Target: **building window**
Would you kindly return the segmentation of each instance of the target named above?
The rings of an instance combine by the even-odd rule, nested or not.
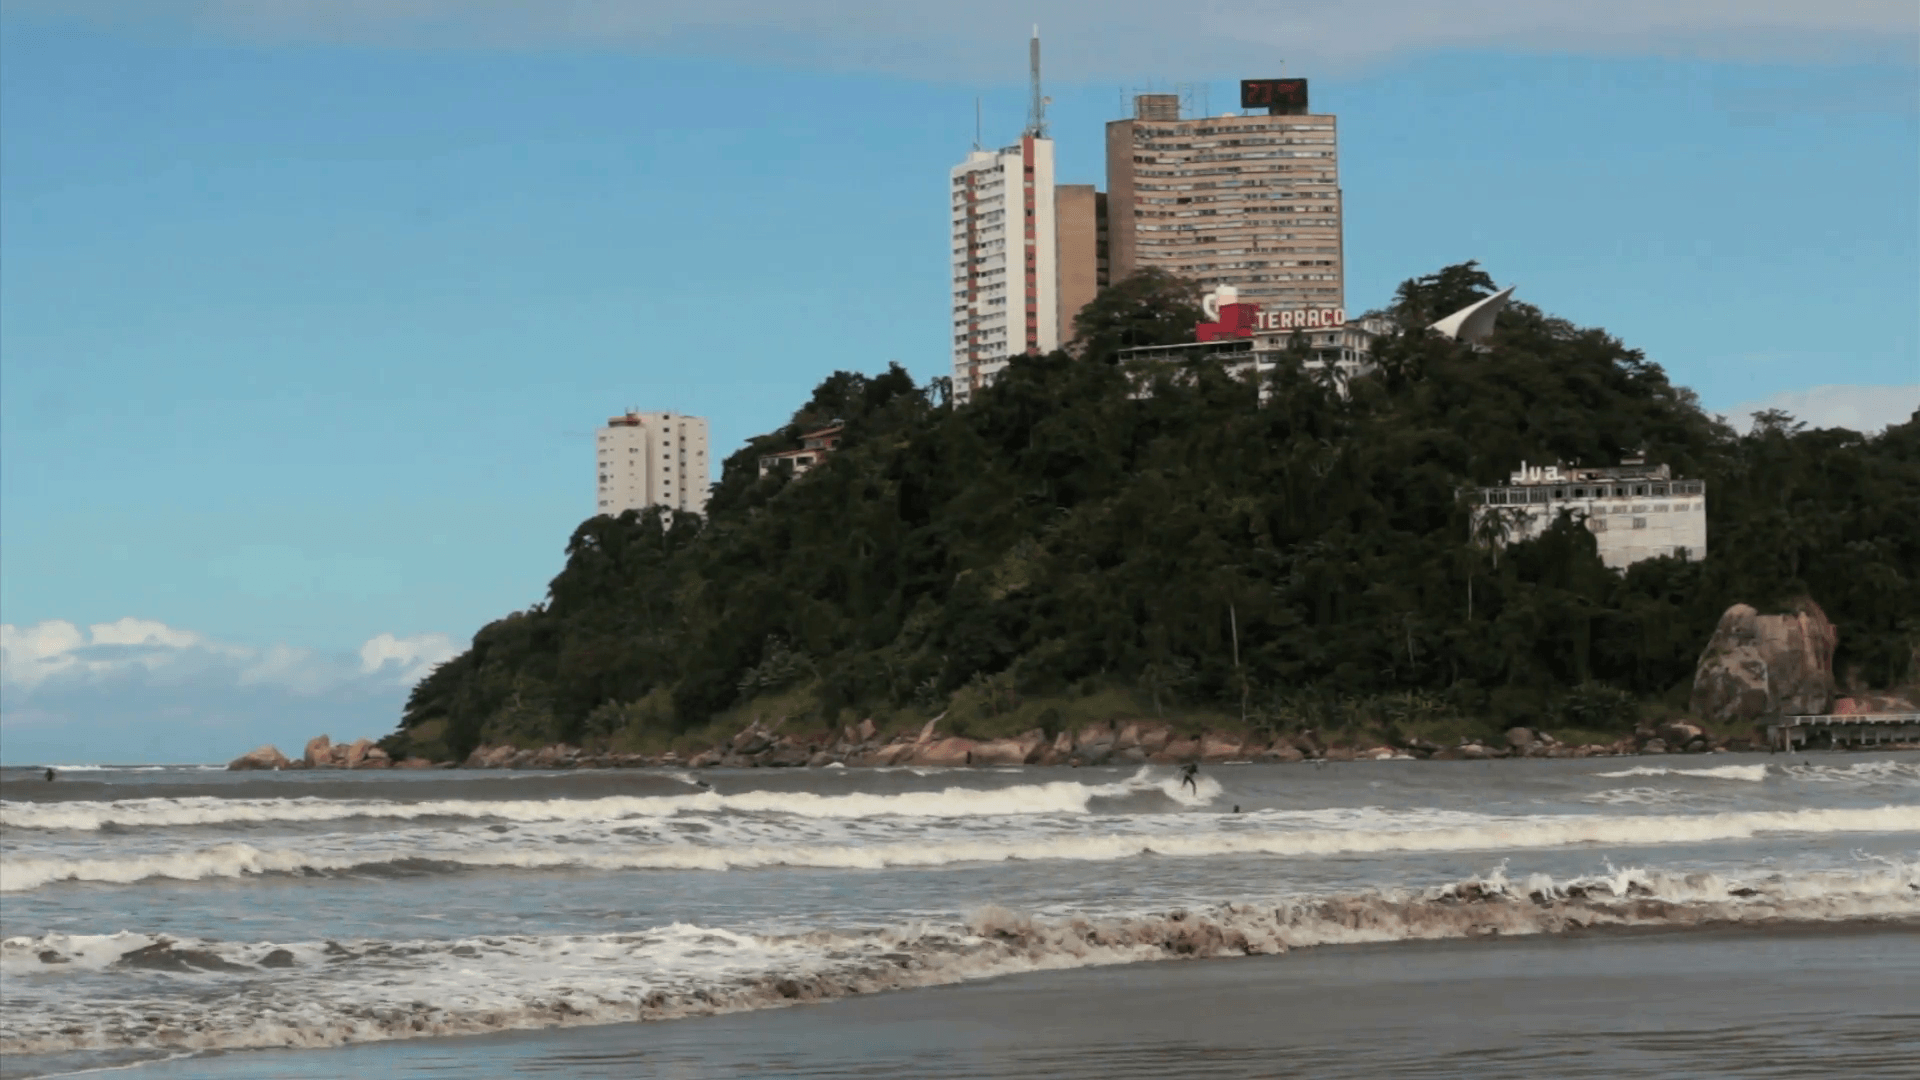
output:
[[[1644,517],[1634,517],[1632,520],[1632,528],[1637,529],[1645,529],[1647,526],[1647,519]]]

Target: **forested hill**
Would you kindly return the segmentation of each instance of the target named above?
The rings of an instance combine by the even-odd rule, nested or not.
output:
[[[766,710],[826,724],[869,716],[896,727],[942,713],[959,731],[1058,723],[1076,701],[1118,702],[1135,716],[1208,714],[1279,726],[1355,709],[1451,714],[1492,724],[1562,720],[1596,730],[1683,695],[1699,652],[1722,610],[1737,600],[1768,608],[1811,595],[1840,628],[1840,676],[1883,687],[1908,678],[1920,635],[1920,421],[1869,438],[1846,430],[1808,430],[1776,413],[1742,436],[1709,416],[1655,364],[1602,330],[1579,328],[1523,304],[1507,309],[1485,354],[1415,329],[1377,343],[1381,371],[1341,396],[1298,371],[1281,370],[1263,407],[1251,386],[1207,367],[1155,372],[1146,395],[1111,358],[1120,345],[1171,340],[1192,327],[1192,286],[1146,276],[1106,290],[1083,320],[1077,353],[1018,360],[967,408],[895,368],[875,377],[836,372],[787,425],[728,458],[705,520],[634,513],[582,523],[545,600],[481,628],[471,648],[416,686],[392,744],[403,751],[460,757],[481,741],[657,743],[726,715]],[[1462,486],[1499,482],[1522,461],[1612,464],[1636,450],[1708,485],[1709,558],[1643,561],[1623,576],[1603,568],[1587,531],[1566,521],[1539,540],[1498,550],[1471,544]],[[1491,290],[1471,263],[1404,284],[1392,312],[1411,328]],[[757,477],[757,456],[835,418],[846,422],[844,446],[810,475]]]

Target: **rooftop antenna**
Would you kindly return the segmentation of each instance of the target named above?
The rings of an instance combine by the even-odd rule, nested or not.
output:
[[[1040,39],[1037,24],[1034,24],[1030,46],[1031,101],[1028,131],[1036,138],[1047,138],[1045,111],[1045,107],[1049,99],[1042,96],[1040,49]]]
[[[982,141],[981,98],[976,95],[976,124],[975,137],[973,143],[973,150],[977,152],[983,150]]]

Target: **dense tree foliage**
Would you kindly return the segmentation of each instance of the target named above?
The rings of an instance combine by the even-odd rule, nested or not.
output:
[[[987,704],[1125,689],[1146,713],[1180,703],[1281,722],[1324,700],[1393,698],[1499,723],[1557,717],[1592,726],[1623,722],[1637,702],[1683,694],[1703,641],[1728,603],[1774,607],[1811,594],[1839,624],[1841,674],[1880,686],[1911,678],[1920,618],[1920,418],[1876,436],[1804,427],[1768,413],[1744,436],[1707,414],[1655,364],[1607,334],[1512,305],[1484,353],[1412,328],[1485,294],[1491,282],[1470,263],[1403,285],[1392,312],[1405,329],[1376,343],[1380,372],[1340,393],[1293,370],[1279,371],[1263,406],[1249,384],[1207,367],[1136,370],[1083,357],[1191,315],[1191,292],[1162,280],[1110,288],[1083,327],[1081,360],[1062,354],[1017,360],[968,407],[956,408],[896,367],[877,377],[835,372],[787,426],[728,458],[705,521],[653,511],[590,519],[576,530],[544,603],[485,626],[469,649],[418,684],[402,719],[416,746],[458,755],[485,738],[565,739],[685,731],[730,708],[785,694],[828,722],[850,715],[931,716],[962,691]],[[1531,543],[1475,543],[1462,487],[1501,481],[1520,461],[1612,464],[1634,451],[1708,483],[1709,558],[1656,558],[1618,574],[1601,566],[1591,534],[1568,518]],[[843,449],[805,477],[758,476],[757,457],[812,426],[845,422]]]

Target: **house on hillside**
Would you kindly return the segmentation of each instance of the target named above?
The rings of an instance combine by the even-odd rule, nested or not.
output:
[[[799,448],[761,456],[759,460],[759,474],[762,478],[775,471],[784,471],[794,476],[802,475],[811,470],[837,449],[843,437],[844,424],[835,424],[828,427],[802,434]]]

